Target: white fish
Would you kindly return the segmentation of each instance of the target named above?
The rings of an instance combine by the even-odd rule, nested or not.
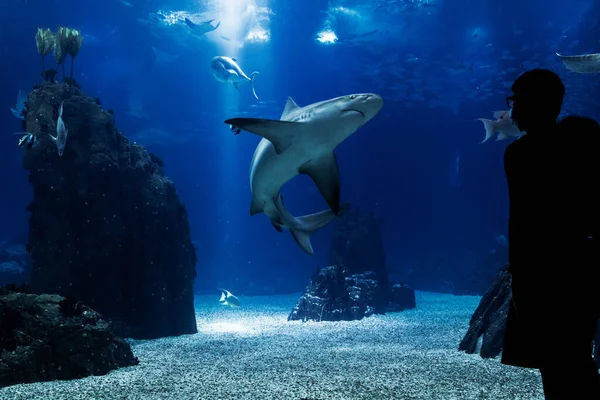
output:
[[[510,110],[506,110],[504,111],[495,111],[493,112],[495,120],[480,118],[476,119],[483,123],[486,133],[485,139],[481,143],[488,141],[496,132],[498,134],[496,141],[503,140],[513,137],[521,137],[524,133],[519,131],[519,130],[510,117]]]
[[[62,118],[63,112],[63,107],[64,101],[60,104],[59,113],[57,120],[57,136],[55,137],[49,134],[52,139],[56,144],[59,156],[63,155],[68,135],[68,129],[66,128]]]
[[[313,254],[310,236],[318,229],[325,225],[340,212],[340,183],[338,166],[334,150],[342,142],[375,116],[383,106],[383,100],[379,95],[367,93],[342,96],[301,107],[289,96],[280,120],[273,120],[253,118],[235,118],[224,121],[235,131],[242,129],[262,137],[254,153],[250,168],[250,185],[252,193],[250,216],[264,212],[278,231],[282,231],[282,227],[289,229],[295,240],[306,253]],[[330,210],[297,218],[292,217],[284,208],[280,193],[282,186],[299,174],[308,175],[314,182],[329,206]]]
[[[18,132],[20,133],[15,133],[15,135],[20,135],[23,137],[18,141],[18,146],[24,148],[28,149],[28,150],[36,146],[39,142],[36,136],[28,132]]]
[[[230,292],[224,289],[219,289],[222,292],[221,297],[219,300],[219,302],[221,305],[233,307],[239,307],[240,303],[239,299]]]
[[[600,53],[583,55],[566,56],[556,53],[556,55],[560,58],[567,69],[574,72],[581,73],[600,73]]]

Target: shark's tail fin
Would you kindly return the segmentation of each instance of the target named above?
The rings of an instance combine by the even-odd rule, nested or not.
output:
[[[254,95],[257,100],[258,98],[258,97],[255,90],[254,85],[254,80],[255,76],[259,74],[259,72],[255,71],[251,74],[250,78],[250,82],[252,89]]]
[[[284,208],[282,195],[280,193],[274,200],[276,207],[279,212],[283,225],[289,229],[292,235],[300,247],[307,253],[311,255],[314,253],[310,239],[311,235],[318,230],[326,225],[337,216],[329,209],[320,212],[299,217],[294,217]]]
[[[494,121],[487,119],[481,118],[477,119],[482,122],[484,126],[486,133],[485,139],[480,143],[483,143],[487,141],[493,136],[495,132],[494,125]]]

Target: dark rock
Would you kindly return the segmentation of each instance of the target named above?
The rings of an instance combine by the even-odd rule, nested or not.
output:
[[[376,274],[370,270],[360,274],[350,274],[350,270],[341,265],[332,265],[321,269],[311,280],[310,284],[288,317],[288,320],[306,320],[323,321],[358,320],[376,313],[381,314],[385,313],[388,304],[381,297],[387,297],[390,292],[399,294],[393,297],[396,303],[392,306],[393,310],[402,310],[415,307],[414,300],[414,292],[409,288],[401,286],[397,288],[382,288]]]
[[[28,249],[32,258],[33,267],[31,285],[34,293],[53,293],[76,298],[99,312],[109,320],[119,336],[149,338],[197,332],[192,289],[196,273],[196,253],[191,241],[186,209],[179,199],[173,182],[164,176],[161,161],[140,146],[132,143],[117,129],[113,115],[103,110],[95,100],[86,96],[76,86],[65,84],[42,84],[30,93],[27,103],[26,131],[38,136],[40,145],[24,153],[24,168],[30,171],[29,179],[34,191],[34,199],[27,208],[30,213]],[[64,101],[63,120],[69,133],[63,157],[58,156],[56,147],[49,134],[55,135],[59,105]]]
[[[340,264],[345,266],[352,274],[363,273],[367,271],[374,272],[378,281],[383,284],[388,284],[388,275],[381,231],[379,222],[373,213],[362,213],[357,208],[348,206],[340,217],[334,221],[334,231],[330,246],[329,261],[330,265]]]
[[[495,281],[482,298],[470,321],[469,329],[462,340],[459,346],[459,350],[472,354],[478,351],[483,358],[492,358],[497,356],[502,349],[504,341],[504,336],[509,305],[511,298],[511,277],[506,268],[503,268],[499,273]],[[482,338],[481,349],[477,349],[480,336]]]
[[[367,273],[374,274],[374,278],[378,283],[380,293],[374,298],[377,303],[373,305],[377,310],[385,311],[391,299],[390,287],[381,231],[380,222],[373,213],[365,213],[350,205],[345,205],[343,214],[334,221],[334,232],[330,244],[329,265],[343,265],[350,275]]]
[[[511,276],[508,272],[506,266],[499,272],[495,281],[482,298],[470,321],[469,328],[459,345],[459,351],[464,351],[469,354],[478,353],[484,358],[493,358],[499,355],[503,347],[506,324],[511,297]],[[600,369],[600,321],[594,345],[594,359]],[[481,337],[481,345],[479,348],[479,341]]]
[[[311,320],[320,321],[357,320],[376,313],[383,314],[387,311],[402,311],[416,306],[414,290],[404,285],[392,285],[389,281],[379,220],[371,213],[361,213],[357,208],[346,205],[342,215],[336,219],[333,237],[331,241],[329,258],[331,266],[323,268],[312,277],[311,282],[289,316],[287,320]]]
[[[390,286],[389,301],[386,311],[391,312],[397,312],[416,307],[416,303],[415,294],[413,289],[403,284],[394,284]]]
[[[68,316],[61,312],[63,297],[56,295],[38,295],[9,292],[5,287],[0,297],[0,387],[21,383],[82,378],[91,375],[102,375],[119,368],[138,364],[138,359],[134,356],[128,343],[112,333],[107,322],[103,320],[99,314],[83,305],[79,305],[81,311],[78,315]]]

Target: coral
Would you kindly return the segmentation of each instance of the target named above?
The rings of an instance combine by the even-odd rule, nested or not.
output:
[[[55,44],[55,37],[50,29],[46,29],[38,28],[35,38],[36,42],[37,50],[41,57],[42,61],[42,75],[45,71],[44,60],[53,48]]]
[[[53,293],[73,297],[101,313],[121,336],[148,338],[197,332],[192,289],[196,273],[196,252],[191,242],[187,211],[179,199],[173,182],[163,175],[162,162],[139,145],[130,142],[117,128],[113,116],[74,86],[62,83],[39,85],[29,96],[25,130],[39,137],[39,145],[23,154],[23,166],[30,172],[29,181],[33,187],[33,200],[27,208],[30,213],[28,247],[32,261],[32,289],[34,293]],[[69,134],[63,156],[59,158],[49,134],[55,132],[59,105],[64,101],[63,119]]]

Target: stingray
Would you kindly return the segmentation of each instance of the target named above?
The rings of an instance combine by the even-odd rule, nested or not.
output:
[[[600,53],[582,55],[566,56],[556,53],[563,63],[568,70],[579,73],[600,73]]]

